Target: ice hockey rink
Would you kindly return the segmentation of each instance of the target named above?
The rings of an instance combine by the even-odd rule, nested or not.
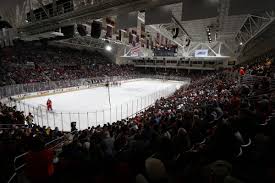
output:
[[[85,129],[88,127],[101,125],[130,117],[154,103],[157,99],[171,95],[174,91],[182,86],[187,84],[187,82],[181,81],[167,81],[152,79],[140,79],[138,80],[131,80],[122,82],[121,86],[110,86],[108,92],[108,87],[98,87],[76,91],[71,92],[31,98],[23,100],[23,103],[27,105],[24,108],[26,113],[30,112],[34,114],[35,118],[35,123],[45,126],[49,126],[52,128],[57,127],[62,130],[67,131],[71,130],[71,122],[77,122],[77,129]],[[48,99],[51,99],[53,104],[53,112],[47,112],[46,107],[46,103]],[[110,103],[109,100],[109,92],[110,94]],[[111,108],[109,107],[111,102]]]

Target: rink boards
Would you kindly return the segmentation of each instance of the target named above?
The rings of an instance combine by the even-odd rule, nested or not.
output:
[[[38,92],[31,94],[16,97],[21,101],[17,103],[17,109],[24,111],[27,115],[30,111],[35,117],[35,123],[36,123],[42,126],[49,126],[52,128],[57,127],[62,130],[69,131],[71,122],[77,122],[77,129],[85,129],[92,126],[102,125],[135,116],[139,112],[154,104],[156,100],[162,97],[167,97],[176,91],[180,87],[189,83],[186,81],[165,81],[154,79],[136,79],[122,82],[122,86],[114,86],[109,88],[111,105],[109,102],[109,95],[107,87],[102,85],[90,87],[86,86],[61,89],[50,91]],[[44,107],[48,98],[52,99],[54,112],[48,112]]]

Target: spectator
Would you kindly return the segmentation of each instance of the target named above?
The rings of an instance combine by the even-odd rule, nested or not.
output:
[[[44,148],[44,144],[41,139],[38,138],[40,137],[35,137],[32,139],[31,150],[27,156],[26,159],[26,173],[28,177],[31,181],[32,183],[45,182],[49,182],[49,178],[53,175],[54,171],[53,161],[54,157],[53,152],[50,150]]]

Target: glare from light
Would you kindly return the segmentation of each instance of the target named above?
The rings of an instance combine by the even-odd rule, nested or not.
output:
[[[105,50],[110,52],[111,50],[112,52],[112,47],[109,45],[108,44],[105,48]]]
[[[241,47],[243,44],[241,41],[240,43]]]

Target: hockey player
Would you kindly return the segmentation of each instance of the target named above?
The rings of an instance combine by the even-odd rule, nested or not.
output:
[[[52,107],[52,102],[49,98],[47,101],[47,109],[48,111],[52,111],[53,110]]]

